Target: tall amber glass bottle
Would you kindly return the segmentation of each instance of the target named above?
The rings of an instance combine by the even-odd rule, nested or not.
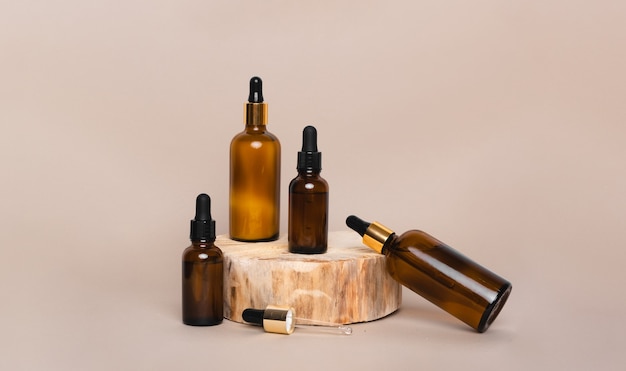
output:
[[[508,281],[472,261],[450,247],[424,232],[416,230],[408,231],[399,236],[384,226],[376,222],[372,223],[366,222],[355,216],[349,216],[346,221],[348,226],[363,236],[363,243],[374,250],[386,254],[386,267],[391,276],[402,284],[480,332],[486,331],[502,309],[513,287]]]
[[[288,242],[289,251],[293,253],[318,254],[327,252],[329,188],[328,183],[320,176],[321,168],[321,154],[317,147],[317,132],[314,126],[306,126],[303,131],[303,137],[302,150],[298,154],[297,170],[299,175],[290,182],[289,189]]]
[[[264,101],[262,90],[262,82],[260,78],[254,76],[250,81],[250,93],[248,101],[245,105],[245,130],[234,137],[230,146],[230,239],[248,242],[261,241],[269,241],[277,239],[279,235],[280,214],[280,185],[281,147],[278,138],[267,130],[267,105]]]
[[[207,326],[220,324],[223,319],[223,256],[221,250],[214,245],[215,237],[215,221],[211,219],[210,208],[210,197],[205,194],[199,194],[196,200],[196,213],[195,218],[191,220],[190,237],[192,244],[184,250],[182,258],[182,312],[183,322],[188,325]]]

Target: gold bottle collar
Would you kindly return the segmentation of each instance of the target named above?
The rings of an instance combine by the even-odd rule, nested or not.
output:
[[[394,232],[388,228],[381,224],[377,222],[372,222],[365,232],[363,236],[363,243],[367,246],[379,253],[382,253],[382,249],[384,244],[387,240]]]
[[[244,112],[245,124],[248,126],[266,125],[268,120],[268,108],[266,103],[251,103],[249,102],[244,104]]]

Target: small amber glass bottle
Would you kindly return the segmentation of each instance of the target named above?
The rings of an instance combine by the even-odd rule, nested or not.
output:
[[[281,147],[278,138],[266,129],[267,121],[267,105],[264,101],[262,93],[262,82],[260,78],[254,76],[250,81],[250,93],[248,101],[245,105],[245,130],[234,137],[230,145],[230,219],[229,230],[231,239],[247,242],[266,241],[276,240],[279,235],[280,213],[280,183]]]
[[[318,254],[327,252],[329,188],[328,183],[320,176],[321,168],[321,154],[317,148],[317,130],[312,126],[306,126],[303,131],[303,139],[302,150],[298,154],[298,160],[297,167],[298,175],[290,182],[289,189],[288,243],[289,251],[293,253]]]
[[[215,221],[211,219],[210,208],[210,197],[205,194],[199,194],[196,200],[196,216],[191,222],[190,238],[192,242],[191,246],[185,249],[182,256],[182,312],[183,322],[188,325],[201,326],[208,326],[220,324],[223,319],[223,256],[221,250],[214,245],[215,237]]]
[[[512,288],[509,282],[467,258],[450,247],[424,232],[416,230],[408,231],[399,236],[379,223],[368,223],[355,216],[349,216],[346,221],[348,226],[363,236],[363,243],[374,250],[385,254],[387,270],[393,278],[402,284],[480,332],[485,332],[497,316],[508,298]]]

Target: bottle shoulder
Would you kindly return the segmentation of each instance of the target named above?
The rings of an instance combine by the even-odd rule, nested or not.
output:
[[[328,192],[329,188],[329,184],[325,179],[318,175],[304,175],[300,173],[295,177],[291,180],[289,188],[291,192],[304,192],[319,193]]]
[[[239,141],[253,141],[274,142],[280,144],[278,137],[272,133],[264,129],[253,130],[246,127],[242,132],[240,132],[233,137],[232,142]]]
[[[272,141],[274,141],[280,143],[280,142],[277,136],[274,134],[266,130],[264,134],[268,137],[272,139]]]
[[[281,148],[280,142],[276,139],[270,136],[264,134],[260,135],[243,133],[240,133],[233,138],[230,144],[231,153],[241,153],[251,151],[258,153],[264,152],[268,154],[273,154],[278,157],[280,156]]]
[[[186,262],[195,262],[199,263],[204,262],[221,262],[223,258],[223,254],[220,248],[212,243],[193,243],[183,251],[182,260]]]
[[[438,246],[443,245],[443,243],[425,232],[418,230],[409,230],[397,236],[393,241],[390,248],[396,250],[406,250],[411,248],[423,251],[431,249]]]

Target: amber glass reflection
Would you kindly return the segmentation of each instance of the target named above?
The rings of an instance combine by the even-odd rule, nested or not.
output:
[[[199,326],[207,326],[220,324],[223,319],[223,258],[221,250],[212,243],[208,242],[194,242],[183,252],[182,261],[182,315],[184,324]]]
[[[233,138],[230,148],[230,239],[242,241],[269,241],[277,239],[279,235],[280,185],[280,144],[277,138],[266,130],[264,125],[248,125],[246,130]]]
[[[484,332],[495,319],[508,297],[511,290],[511,284],[507,281],[467,258],[455,250],[422,231],[412,230],[399,236],[393,235],[385,244],[382,251],[387,257],[387,267],[390,274],[399,282],[480,332]]]
[[[291,181],[289,188],[288,247],[290,252],[294,253],[313,254],[325,253],[327,249],[328,227],[328,183],[316,173],[312,173],[300,172],[298,176]]]

